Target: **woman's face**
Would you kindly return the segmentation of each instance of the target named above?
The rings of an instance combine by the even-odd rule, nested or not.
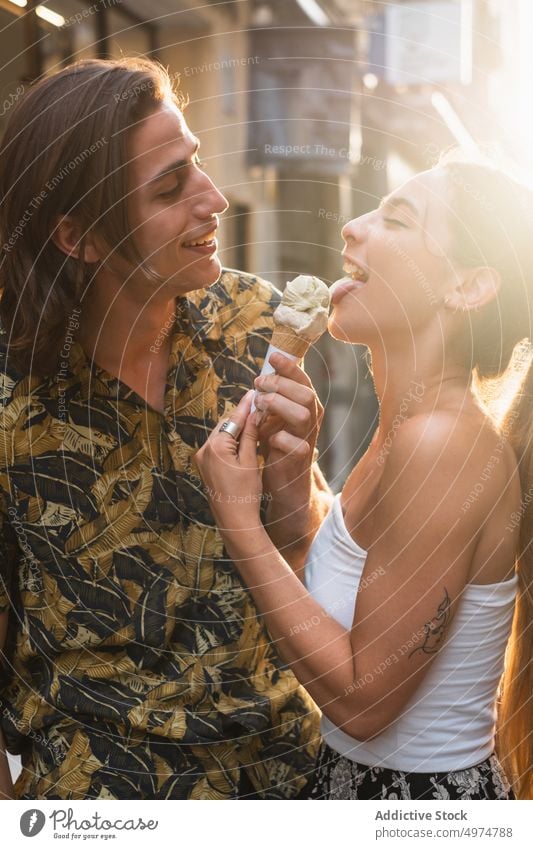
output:
[[[383,341],[392,336],[410,335],[436,321],[445,294],[456,275],[450,256],[449,204],[451,197],[447,177],[443,171],[433,170],[417,175],[383,200],[379,208],[348,223],[342,230],[345,247],[342,253],[344,277],[332,286],[332,311],[329,322],[329,331],[334,337],[344,341],[370,344],[377,336]]]

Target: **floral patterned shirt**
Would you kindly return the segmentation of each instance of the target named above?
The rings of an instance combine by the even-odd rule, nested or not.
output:
[[[226,554],[191,459],[220,417],[230,413],[261,370],[279,294],[267,283],[250,275],[226,271],[216,285],[177,299],[163,416],[117,379],[89,360],[71,333],[59,373],[49,378],[17,374],[9,361],[4,333],[1,346],[0,507],[1,521],[0,609],[10,608],[0,701],[2,727],[9,751],[21,754],[25,768],[15,788],[20,798],[234,798],[255,793],[261,798],[292,798],[303,791],[313,766],[318,732],[314,705],[278,657],[251,598]]]

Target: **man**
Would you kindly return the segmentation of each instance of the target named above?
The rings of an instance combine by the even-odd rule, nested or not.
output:
[[[31,89],[12,115],[1,153],[2,317],[3,420],[1,429],[0,488],[3,545],[0,626],[5,632],[2,727],[8,750],[21,753],[24,768],[13,793],[20,798],[305,798],[314,760],[317,729],[314,705],[280,661],[249,595],[226,557],[194,465],[194,455],[221,414],[229,414],[261,370],[278,295],[265,281],[236,272],[221,273],[216,240],[218,217],[228,205],[197,161],[197,141],[185,124],[180,102],[162,68],[144,60],[91,61],[69,67]],[[275,413],[263,430],[265,517],[274,541],[298,569],[324,510],[326,485],[310,463],[321,407],[303,371],[278,356],[279,389],[275,397]],[[12,794],[4,763],[3,793]]]

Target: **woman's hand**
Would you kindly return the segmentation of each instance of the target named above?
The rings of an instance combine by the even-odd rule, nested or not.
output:
[[[260,513],[260,504],[262,496],[262,485],[257,456],[257,443],[258,437],[254,414],[250,413],[253,391],[249,391],[243,398],[229,419],[222,420],[212,432],[207,441],[195,455],[195,461],[203,481],[212,512],[218,527],[225,538],[233,531],[253,530],[261,526]],[[238,428],[237,437],[220,430],[225,420],[233,423]]]
[[[313,471],[313,454],[323,414],[323,408],[308,376],[297,363],[279,353],[270,356],[270,364],[276,369],[276,373],[256,379],[255,386],[259,390],[255,403],[262,416],[259,432],[259,438],[265,462],[263,477],[263,488],[268,497],[266,516],[266,524],[270,537],[295,569],[302,567],[310,543],[328,508],[327,488],[320,474]]]

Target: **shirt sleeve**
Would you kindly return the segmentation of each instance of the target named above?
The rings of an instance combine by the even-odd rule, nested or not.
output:
[[[19,550],[15,532],[9,521],[5,501],[4,494],[0,489],[0,613],[4,612],[11,604],[11,597],[16,564],[19,558]]]

